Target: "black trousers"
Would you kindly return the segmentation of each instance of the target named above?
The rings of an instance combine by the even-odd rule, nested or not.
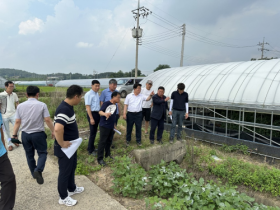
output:
[[[95,124],[93,125],[90,124],[90,119],[88,115],[87,113],[87,115],[88,123],[89,121],[90,135],[88,144],[88,148],[87,149],[89,153],[91,153],[95,150],[95,146],[94,145],[97,132],[98,127],[100,120],[100,116],[98,112],[91,112],[94,120],[95,122]]]
[[[156,128],[158,128],[157,133],[157,139],[159,142],[162,138],[162,136],[164,128],[164,116],[161,116],[163,117],[159,120],[152,118],[151,119],[151,125],[150,136],[150,140],[154,141],[155,132]]]
[[[26,155],[27,161],[30,171],[33,177],[34,170],[35,171],[43,172],[47,158],[47,143],[46,138],[47,140],[47,135],[43,132],[30,133],[22,132],[22,142]],[[39,157],[38,156],[37,165],[34,157],[35,153],[35,149],[36,150]]]
[[[0,157],[0,179],[1,187],[0,194],[1,192],[0,205],[0,209],[3,210],[11,210],[14,208],[16,193],[16,184],[15,175],[13,171],[12,166],[9,159],[6,152],[5,154],[4,154],[4,155]]]
[[[136,141],[137,143],[141,143],[141,131],[143,115],[142,117],[142,111],[139,112],[134,112],[136,113],[130,112],[128,112],[127,115],[127,130],[126,141],[130,142],[131,140],[131,135],[133,127],[134,123],[135,124],[136,130]]]
[[[58,157],[59,170],[58,183],[58,191],[61,199],[64,199],[69,196],[67,190],[70,192],[74,192],[76,188],[75,179],[75,171],[77,164],[77,152],[75,152],[73,156],[69,159],[64,153],[59,156]]]
[[[100,140],[98,146],[98,161],[103,160],[104,154],[104,149],[105,151],[105,157],[107,157],[111,155],[110,152],[110,148],[112,143],[113,129],[108,128],[101,126],[100,127]]]
[[[116,118],[115,124],[117,125],[119,117],[119,113],[118,115],[117,113]],[[111,145],[113,143],[113,139],[115,132],[114,130],[113,133],[113,134],[111,138]]]

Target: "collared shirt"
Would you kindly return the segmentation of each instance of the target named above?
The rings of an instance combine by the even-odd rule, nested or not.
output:
[[[136,96],[134,93],[129,93],[131,94],[128,94],[125,100],[124,104],[127,105],[128,105],[128,107],[127,111],[130,112],[138,112],[142,111],[142,105],[143,101],[147,99],[148,97],[142,94],[141,93]]]
[[[22,130],[23,131],[29,134],[32,133],[45,131],[44,122],[44,118],[49,117],[50,115],[46,104],[37,100],[36,98],[28,98],[28,100],[18,105],[18,107],[16,113],[16,119],[20,119],[21,120]]]
[[[100,98],[100,101],[104,103],[104,102],[109,101],[111,100],[111,96],[113,92],[111,92],[109,88],[105,89],[104,89],[101,94],[99,100]],[[115,104],[117,105],[117,110],[116,114],[119,114],[118,105],[119,104]],[[118,90],[114,90],[117,92],[118,92]]]
[[[99,96],[98,92],[96,92],[91,89],[91,90],[86,93],[84,97],[85,101],[85,105],[89,105],[91,109],[91,111],[99,111],[100,109],[100,103]]]
[[[4,118],[8,118],[14,115],[16,111],[15,107],[15,103],[18,102],[18,98],[17,94],[13,92],[9,95],[5,90],[4,92],[0,93],[0,95],[3,95],[7,96],[7,108],[6,113],[1,116]]]
[[[2,140],[1,131],[0,134],[0,157],[1,157],[7,152],[3,144]],[[0,128],[1,128],[3,123],[2,120],[2,115],[0,112]]]
[[[149,101],[143,101],[142,108],[151,108],[152,100],[151,98]],[[145,89],[147,88],[142,88],[141,93],[142,94],[148,97],[149,97],[150,93],[151,95],[152,90],[151,89],[149,90]]]

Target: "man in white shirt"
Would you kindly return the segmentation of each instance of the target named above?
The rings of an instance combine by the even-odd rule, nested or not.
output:
[[[124,103],[124,107],[123,118],[127,120],[127,127],[126,144],[128,147],[131,140],[131,135],[133,127],[134,123],[135,124],[136,130],[136,141],[138,145],[138,146],[142,146],[141,141],[141,134],[142,114],[142,105],[144,100],[149,101],[154,94],[153,90],[150,95],[147,97],[140,93],[141,92],[141,88],[142,84],[137,83],[133,85],[133,87],[134,91],[132,93],[128,94],[126,98]]]
[[[145,134],[148,134],[148,130],[151,113],[152,101],[152,99],[148,100],[150,101],[143,101],[142,108],[142,112],[143,120],[145,117]],[[147,97],[151,94],[152,91],[151,88],[153,84],[152,80],[148,80],[145,88],[142,88],[141,93],[142,94]]]
[[[3,121],[5,138],[7,142],[9,152],[10,151],[12,151],[15,146],[11,141],[11,137],[9,123],[12,123],[12,125],[15,125],[15,119],[16,107],[19,103],[17,94],[13,92],[14,88],[14,84],[12,81],[8,81],[6,82],[5,83],[5,91],[1,93],[0,94],[3,95],[7,96],[7,108],[6,113],[2,115]]]

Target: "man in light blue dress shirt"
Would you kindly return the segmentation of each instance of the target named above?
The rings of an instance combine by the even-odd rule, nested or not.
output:
[[[15,175],[13,171],[11,163],[7,155],[7,150],[6,152],[5,146],[4,135],[2,127],[3,122],[2,121],[2,115],[0,112],[0,131],[1,129],[0,136],[0,176],[1,190],[0,205],[0,209],[12,209],[14,208],[16,192],[16,184]],[[1,100],[0,102],[0,107],[1,105]]]
[[[116,90],[117,86],[117,81],[115,79],[111,79],[109,82],[109,88],[103,90],[101,94],[99,100],[100,98],[100,106],[101,104],[101,107],[104,102],[109,101],[111,100],[111,96],[114,91],[119,92]],[[115,124],[117,125],[120,114],[120,108],[118,104],[116,104],[117,108],[116,119]],[[114,134],[113,134],[111,138],[111,142],[112,142]],[[114,146],[111,147],[114,148]]]
[[[90,131],[90,135],[87,149],[89,154],[95,156],[97,156],[97,150],[94,145],[97,132],[98,126],[100,119],[99,111],[100,109],[100,103],[99,96],[98,92],[100,88],[100,82],[97,80],[92,80],[92,86],[91,84],[92,89],[86,93],[84,97],[85,101],[86,108],[87,114],[87,118],[89,122]]]

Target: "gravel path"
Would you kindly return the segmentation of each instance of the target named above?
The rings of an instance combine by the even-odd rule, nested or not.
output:
[[[42,185],[37,184],[36,180],[32,178],[26,161],[25,152],[22,145],[7,153],[10,159],[16,176],[17,188],[16,202],[14,210],[59,210],[68,209],[91,210],[91,209],[98,210],[123,210],[127,209],[124,207],[92,182],[85,176],[76,176],[76,185],[85,187],[85,191],[83,193],[79,194],[73,196],[74,199],[79,200],[75,207],[68,207],[58,204],[59,197],[57,189],[58,165],[56,159],[52,157],[48,156],[45,168],[43,174],[44,180],[44,184]]]

